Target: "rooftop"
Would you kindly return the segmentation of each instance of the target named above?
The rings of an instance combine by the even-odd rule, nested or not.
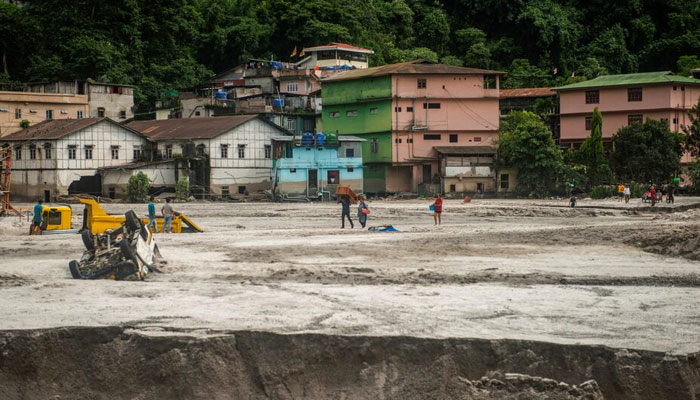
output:
[[[500,98],[518,98],[537,97],[552,96],[556,96],[556,92],[553,91],[552,88],[522,88],[520,89],[504,89],[500,91]]]
[[[402,63],[390,64],[364,69],[359,69],[338,73],[327,78],[322,79],[323,82],[327,82],[367,78],[398,74],[412,74],[416,75],[437,74],[469,74],[473,75],[496,74],[504,74],[500,71],[489,70],[432,63],[422,60],[415,60]]]
[[[305,48],[304,47],[303,52],[312,52],[332,50],[339,50],[358,53],[369,54],[374,54],[374,51],[369,49],[359,47],[343,43],[333,42],[324,45]]]
[[[260,116],[257,114],[250,114],[248,115],[242,115],[215,117],[156,120],[135,121],[128,124],[129,127],[141,133],[154,140],[185,139],[210,139],[218,136]]]
[[[688,84],[696,84],[700,85],[700,79],[696,79],[677,75],[675,75],[670,71],[659,71],[655,72],[650,72],[626,74],[608,75],[604,75],[593,79],[555,88],[552,90],[573,90],[577,89],[590,88],[614,86],[624,86],[646,84],[667,84],[671,83]]]
[[[114,124],[129,130],[132,130],[108,118],[84,118],[82,119],[62,119],[46,120],[11,134],[2,138],[2,140],[7,141],[47,140],[59,139],[74,133],[103,121],[107,121]],[[138,135],[139,133],[134,131]]]

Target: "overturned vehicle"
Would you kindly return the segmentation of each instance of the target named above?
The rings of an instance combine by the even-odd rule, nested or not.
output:
[[[86,248],[80,260],[73,260],[69,262],[69,269],[73,279],[103,279],[126,280],[144,280],[147,272],[160,272],[158,266],[163,262],[156,244],[153,235],[133,211],[128,211],[125,215],[125,220],[118,228],[105,230],[104,233],[92,234],[88,229],[81,232],[83,242]]]

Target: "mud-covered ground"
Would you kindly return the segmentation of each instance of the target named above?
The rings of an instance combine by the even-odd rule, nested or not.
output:
[[[0,221],[0,252],[4,258],[0,270],[0,330],[32,330],[66,327],[120,327],[136,335],[155,337],[183,336],[204,340],[228,332],[257,331],[304,337],[308,343],[309,333],[337,337],[408,337],[424,339],[480,339],[547,342],[555,345],[610,346],[615,359],[622,349],[653,351],[660,357],[695,357],[700,348],[700,210],[693,208],[700,198],[679,198],[674,208],[663,205],[652,208],[638,200],[626,205],[613,200],[580,202],[577,209],[566,208],[566,201],[478,200],[468,204],[446,200],[442,226],[435,226],[426,201],[371,201],[369,226],[391,224],[401,232],[393,233],[370,232],[358,228],[340,230],[340,209],[336,204],[216,203],[176,204],[175,209],[189,215],[205,233],[156,236],[166,261],[162,274],[149,275],[146,282],[80,281],[70,279],[67,261],[79,257],[84,247],[78,235],[25,236],[29,225],[13,217]],[[482,393],[502,391],[493,398],[506,398],[507,387],[540,385],[548,376],[525,378],[504,373],[536,374],[538,369],[514,368],[472,371],[461,380],[466,398],[491,398]],[[596,398],[601,377],[577,373],[560,387],[561,398]],[[687,396],[700,396],[700,381],[697,363],[691,362],[682,380]],[[106,211],[119,214],[131,208],[145,214],[145,205],[105,204]],[[401,379],[384,371],[376,384],[385,388]],[[294,388],[287,388],[289,396],[266,393],[268,398],[306,398]],[[0,375],[7,373],[8,356],[0,356]],[[75,205],[74,225],[80,224],[83,212]],[[589,379],[597,379],[583,390],[573,388]],[[387,392],[383,398],[412,398]],[[10,346],[11,340],[4,338],[0,345]],[[197,394],[181,398],[206,398]],[[620,385],[605,383],[603,389]]]

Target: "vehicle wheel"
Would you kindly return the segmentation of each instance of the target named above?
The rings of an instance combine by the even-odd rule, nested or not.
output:
[[[141,227],[140,220],[136,214],[133,210],[131,210],[124,214],[126,219],[125,221],[126,227],[130,230],[128,231],[135,232]]]
[[[81,234],[82,240],[85,246],[88,251],[94,251],[95,249],[94,237],[89,230],[83,230]]]
[[[82,279],[82,277],[79,270],[79,265],[77,261],[73,260],[69,262],[69,269],[73,279]]]
[[[119,245],[122,256],[128,261],[130,261],[138,265],[138,259],[134,249],[133,250],[130,244],[128,239],[122,239]]]

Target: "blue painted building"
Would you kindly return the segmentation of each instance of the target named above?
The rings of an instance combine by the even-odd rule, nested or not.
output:
[[[338,184],[350,186],[357,194],[363,192],[362,144],[365,140],[354,136],[338,136],[336,140],[326,142],[322,146],[315,144],[302,144],[300,137],[284,136],[277,136],[272,138],[273,148],[273,186],[276,196],[280,197],[291,196],[304,196],[310,198],[316,198],[322,195],[327,198],[334,196]]]

